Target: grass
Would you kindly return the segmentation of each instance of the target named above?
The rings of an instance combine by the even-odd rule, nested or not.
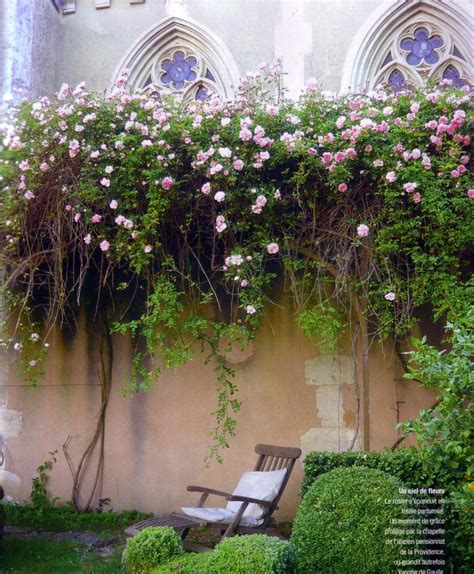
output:
[[[74,511],[71,504],[57,505],[49,504],[42,507],[36,507],[31,504],[16,505],[10,504],[4,504],[7,525],[28,527],[34,530],[54,532],[73,530],[74,531],[92,531],[100,533],[117,534],[122,534],[124,529],[131,524],[152,516],[153,515],[131,510],[126,510],[119,512],[105,511],[101,513],[95,512],[78,513]]]
[[[9,573],[22,574],[114,574],[122,572],[120,565],[121,556],[119,552],[109,557],[104,558],[84,546],[69,542],[54,542],[43,540],[36,540],[6,536],[4,542],[3,555],[0,555],[0,573],[5,574]]]

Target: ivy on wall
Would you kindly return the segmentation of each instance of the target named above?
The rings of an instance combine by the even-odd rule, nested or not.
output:
[[[1,160],[3,187],[1,229],[6,301],[18,327],[4,343],[18,352],[31,379],[41,373],[41,362],[52,326],[71,321],[86,300],[95,311],[107,307],[110,319],[109,333],[131,334],[135,347],[129,392],[148,389],[161,366],[175,367],[190,359],[198,340],[217,369],[219,395],[211,456],[217,456],[235,430],[233,414],[241,407],[225,356],[233,341],[243,344],[254,334],[271,299],[271,286],[283,276],[289,286],[300,328],[317,343],[331,349],[344,325],[358,324],[361,338],[364,409],[368,412],[368,348],[374,336],[403,338],[412,328],[415,309],[429,304],[434,318],[447,317],[454,322],[471,305],[472,286],[469,282],[474,186],[468,172],[472,95],[469,87],[453,88],[448,80],[425,89],[392,93],[378,90],[364,94],[335,97],[310,85],[297,103],[283,98],[279,64],[270,64],[243,81],[232,103],[215,97],[192,103],[134,93],[127,87],[127,70],[122,73],[111,95],[98,97],[81,84],[72,90],[65,84],[55,96],[24,103],[15,110],[11,125],[5,129]],[[41,312],[41,330],[32,320]]]

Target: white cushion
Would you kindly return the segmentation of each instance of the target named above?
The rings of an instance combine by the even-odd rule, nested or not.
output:
[[[243,474],[233,493],[233,494],[257,499],[270,502],[274,500],[278,494],[286,474],[286,469],[271,471],[250,471]],[[265,508],[255,503],[249,503],[242,517],[249,518],[260,519],[264,516]],[[227,509],[236,513],[242,504],[242,502],[236,501],[229,501],[227,505]]]
[[[224,508],[196,507],[182,507],[181,510],[187,515],[209,522],[216,522],[228,524],[232,521],[236,513],[230,510]],[[263,523],[263,520],[258,520],[251,517],[242,517],[240,523],[244,526],[258,526]]]

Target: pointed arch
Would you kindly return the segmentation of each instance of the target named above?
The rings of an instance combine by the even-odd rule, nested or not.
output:
[[[372,14],[356,35],[348,52],[344,66],[341,84],[341,91],[359,91],[372,88],[381,83],[387,84],[390,76],[399,78],[401,73],[407,82],[420,86],[432,78],[441,78],[445,73],[454,77],[458,74],[463,82],[469,82],[473,79],[471,38],[472,22],[472,11],[468,3],[463,0],[450,1],[440,0],[422,0],[416,1],[394,0],[387,8],[387,3],[381,4]],[[432,56],[418,58],[410,50],[418,38],[425,38]]]
[[[239,80],[239,72],[234,60],[224,43],[208,29],[194,21],[177,17],[170,17],[156,24],[135,41],[121,60],[113,75],[112,85],[119,76],[122,69],[126,68],[130,70],[129,83],[138,89],[144,89],[151,84],[170,89],[188,98],[198,98],[207,92],[215,92],[226,98],[230,98]]]

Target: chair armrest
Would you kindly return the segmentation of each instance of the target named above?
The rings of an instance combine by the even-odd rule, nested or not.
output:
[[[272,506],[273,502],[261,500],[259,499],[248,497],[237,495],[227,495],[226,498],[229,501],[234,501],[251,503],[255,503],[268,508]]]
[[[192,492],[197,492],[206,493],[206,494],[219,496],[226,497],[233,496],[229,494],[229,493],[213,489],[206,487],[191,485],[187,487],[187,491]]]

